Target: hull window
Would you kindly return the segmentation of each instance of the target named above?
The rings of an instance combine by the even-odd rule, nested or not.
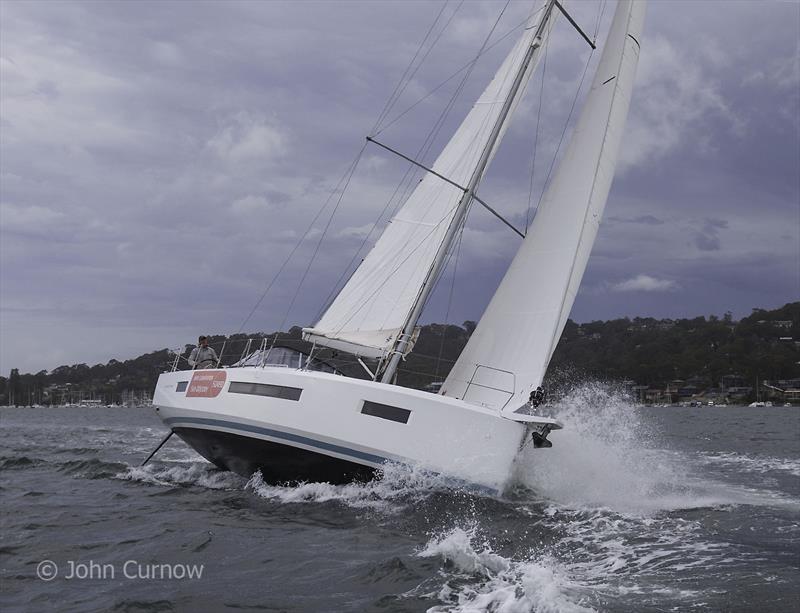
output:
[[[367,415],[373,416],[401,423],[406,424],[411,414],[410,410],[405,409],[368,401],[364,401],[361,413]]]
[[[189,382],[187,381],[181,381],[177,383],[176,388],[176,392],[180,393],[181,392],[185,392]]]
[[[265,384],[245,382],[231,382],[228,391],[234,393],[238,393],[274,397],[288,400],[299,401],[303,389],[293,387]]]

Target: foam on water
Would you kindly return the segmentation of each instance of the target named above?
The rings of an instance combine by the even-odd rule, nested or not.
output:
[[[525,449],[517,465],[518,480],[524,487],[504,499],[479,497],[427,472],[398,465],[387,466],[381,479],[362,484],[303,483],[295,486],[271,486],[257,474],[248,480],[209,465],[175,437],[144,469],[133,466],[164,434],[159,428],[136,427],[128,437],[113,428],[89,428],[89,437],[66,441],[61,428],[45,433],[36,447],[23,453],[26,438],[5,458],[12,478],[27,469],[34,475],[55,466],[67,478],[114,478],[136,483],[141,490],[183,487],[233,491],[245,497],[258,496],[280,504],[309,505],[291,512],[316,514],[311,504],[325,505],[324,514],[341,512],[341,507],[375,509],[378,513],[355,513],[367,525],[378,516],[382,538],[395,538],[391,560],[411,558],[408,584],[418,585],[407,596],[421,597],[434,611],[551,612],[619,609],[619,603],[635,603],[629,610],[684,610],[731,602],[715,595],[740,580],[787,585],[794,579],[774,563],[763,571],[777,539],[758,549],[753,543],[779,535],[782,543],[791,542],[799,530],[790,515],[740,507],[744,505],[800,510],[800,501],[789,498],[795,490],[771,491],[770,480],[791,481],[800,469],[798,461],[772,457],[773,448],[765,446],[747,456],[745,451],[701,452],[671,449],[650,425],[654,413],[637,408],[626,396],[603,384],[580,384],[553,407],[566,428],[552,433],[553,449]],[[135,444],[122,459],[107,452],[120,442],[133,439]],[[750,532],[768,517],[772,523],[759,534]],[[45,455],[52,440],[56,453]],[[224,523],[238,521],[226,515]],[[263,505],[253,505],[256,514]]]
[[[708,463],[733,467],[750,472],[758,473],[783,472],[796,476],[800,476],[800,460],[796,459],[761,456],[752,457],[731,452],[720,452],[716,453],[706,453],[701,455],[702,460]]]
[[[580,586],[569,578],[559,562],[550,556],[544,555],[524,560],[509,559],[495,553],[487,543],[474,545],[477,530],[473,527],[469,529],[456,528],[432,538],[418,553],[419,557],[440,557],[453,568],[447,573],[448,579],[436,595],[442,604],[428,610],[434,611],[470,612],[487,611],[513,613],[531,612],[550,613],[573,613],[591,611],[580,594]]]
[[[336,485],[325,482],[305,482],[297,484],[273,485],[265,482],[260,472],[255,473],[249,480],[231,472],[220,470],[210,463],[203,461],[189,463],[173,458],[152,463],[144,467],[128,466],[121,472],[117,471],[113,478],[168,487],[193,485],[210,489],[217,489],[249,491],[262,498],[275,500],[285,503],[322,503],[336,501],[352,508],[373,508],[388,513],[394,513],[413,503],[422,501],[434,492],[445,492],[458,496],[471,496],[472,492],[460,489],[445,477],[403,464],[386,464],[377,478],[365,483],[352,483]],[[178,453],[178,459],[184,454]]]
[[[531,517],[531,530],[557,537],[530,550],[518,550],[510,557],[501,556],[476,537],[479,530],[492,530],[492,525],[476,523],[469,528],[458,527],[433,537],[417,555],[424,557],[440,556],[447,564],[443,588],[434,595],[441,603],[433,611],[584,611],[596,607],[603,610],[604,598],[638,593],[655,604],[664,599],[688,604],[714,592],[713,587],[701,592],[675,584],[677,574],[689,579],[697,569],[722,575],[737,567],[750,568],[759,561],[751,554],[723,541],[709,542],[706,529],[700,521],[679,516],[673,511],[714,507],[723,511],[732,505],[789,506],[796,510],[799,505],[775,492],[752,490],[702,478],[687,455],[663,448],[657,433],[649,428],[644,415],[629,398],[607,386],[595,383],[577,386],[554,407],[565,428],[552,434],[552,449],[525,449],[516,466],[516,479],[535,494],[528,501],[517,502],[517,513]],[[760,470],[793,468],[785,463],[747,463]],[[727,454],[718,461],[745,462],[742,457]],[[521,544],[538,542],[525,531]]]
[[[404,508],[406,504],[424,499],[433,492],[444,490],[455,491],[445,478],[410,466],[397,464],[387,464],[383,468],[379,477],[366,483],[353,483],[338,485],[322,482],[312,482],[293,485],[272,485],[265,483],[260,472],[255,473],[248,482],[246,487],[262,498],[278,500],[285,503],[300,503],[336,501],[353,508],[373,508],[392,513]]]
[[[516,464],[516,481],[525,487],[509,501],[486,501],[454,486],[445,478],[403,465],[386,465],[381,478],[369,482],[340,485],[312,483],[278,486],[265,483],[259,472],[246,481],[202,463],[180,463],[181,452],[176,448],[174,466],[131,468],[117,477],[159,485],[197,485],[214,489],[240,489],[283,504],[335,503],[356,509],[370,509],[393,517],[406,510],[437,522],[442,518],[443,495],[450,519],[415,552],[419,558],[442,560],[433,592],[424,595],[438,602],[430,611],[477,612],[581,612],[604,609],[608,602],[632,594],[654,606],[666,600],[688,606],[713,595],[715,587],[692,589],[686,586],[696,572],[719,574],[719,580],[736,569],[755,567],[760,561],[749,552],[724,541],[709,541],[706,526],[693,515],[674,511],[705,508],[725,509],[738,505],[800,508],[799,504],[766,489],[753,490],[739,484],[710,480],[702,467],[717,464],[758,472],[777,471],[795,475],[796,463],[772,458],[755,458],[731,453],[695,454],[669,449],[651,425],[650,416],[618,390],[600,383],[583,383],[574,388],[552,407],[565,429],[551,433],[552,449],[524,449]],[[497,503],[514,515],[512,533],[499,532],[496,522]]]
[[[646,445],[652,438],[652,434],[640,417],[635,406],[626,396],[598,383],[588,383],[576,387],[553,407],[556,416],[564,424],[564,428],[549,435],[554,447],[547,449],[534,449],[529,444],[518,459],[516,468],[519,481],[547,498],[570,507],[605,507],[621,511],[645,513],[675,506],[675,500],[667,500],[682,492],[684,480],[680,468]]]
[[[209,463],[201,462],[187,465],[181,465],[166,467],[151,464],[144,467],[129,467],[123,472],[116,474],[114,478],[162,486],[187,486],[194,485],[210,489],[229,490],[242,489],[246,481],[234,473],[219,470]]]
[[[542,496],[567,508],[591,509],[606,508],[620,513],[646,516],[665,511],[743,504],[767,505],[787,503],[767,493],[750,491],[702,478],[684,455],[665,449],[639,407],[625,394],[607,385],[595,382],[578,385],[552,407],[553,413],[564,424],[564,428],[549,435],[554,447],[547,449],[535,449],[529,444],[518,457],[515,468],[515,480]],[[717,461],[738,462],[763,469],[769,467],[792,471],[797,467],[790,461],[766,462],[729,454]]]
[[[549,507],[546,512],[550,528],[563,534],[553,547],[569,562],[570,571],[587,583],[603,585],[613,576],[619,580],[614,589],[631,591],[636,585],[625,584],[622,580],[635,581],[641,573],[656,574],[663,569],[676,570],[676,563],[686,568],[696,566],[737,564],[745,560],[735,558],[728,543],[709,543],[702,538],[703,529],[699,522],[670,516],[655,518],[627,517],[601,510],[590,512]]]
[[[666,598],[673,602],[692,603],[704,594],[688,587],[676,577],[690,578],[695,569],[713,569],[722,576],[736,568],[752,568],[758,559],[724,542],[711,543],[705,540],[700,522],[671,517],[651,518],[626,517],[606,510],[585,511],[564,509],[552,506],[538,512],[535,529],[559,537],[546,544],[522,531],[515,536],[523,547],[504,557],[494,550],[487,539],[478,536],[482,531],[491,530],[491,525],[471,524],[468,528],[457,527],[433,536],[417,554],[421,557],[441,557],[443,586],[433,594],[441,603],[433,611],[548,611],[572,611],[603,610],[605,601],[629,594],[639,594],[655,603]]]

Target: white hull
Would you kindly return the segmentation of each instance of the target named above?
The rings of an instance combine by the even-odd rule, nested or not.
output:
[[[528,432],[528,426],[490,410],[459,400],[416,390],[332,374],[267,366],[218,370],[169,372],[160,375],[152,402],[164,423],[208,459],[224,468],[245,474],[257,467],[267,480],[318,480],[342,481],[362,476],[388,462],[399,462],[498,493],[506,486],[515,457]],[[532,423],[561,427],[553,420],[536,417]],[[195,384],[199,376],[214,380],[212,388]]]

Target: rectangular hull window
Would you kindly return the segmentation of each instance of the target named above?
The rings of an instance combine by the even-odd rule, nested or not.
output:
[[[298,401],[302,393],[302,389],[293,387],[265,384],[245,382],[231,382],[229,386],[229,392],[255,395],[273,397],[289,400]]]
[[[176,392],[185,392],[189,382],[187,381],[181,381],[177,383],[176,388]]]
[[[373,416],[401,423],[406,424],[411,414],[410,410],[405,409],[368,401],[364,401],[361,413],[367,415]]]

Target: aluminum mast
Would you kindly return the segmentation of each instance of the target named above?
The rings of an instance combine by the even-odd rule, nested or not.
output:
[[[391,383],[411,338],[425,304],[445,263],[449,250],[464,221],[475,191],[489,162],[515,100],[519,93],[529,67],[541,47],[542,36],[550,21],[554,8],[557,4],[556,0],[549,0],[537,28],[536,33],[513,83],[475,170],[457,206],[457,210],[449,226],[444,240],[440,246],[422,285],[418,296],[397,340],[388,363],[381,377],[382,383]]]

